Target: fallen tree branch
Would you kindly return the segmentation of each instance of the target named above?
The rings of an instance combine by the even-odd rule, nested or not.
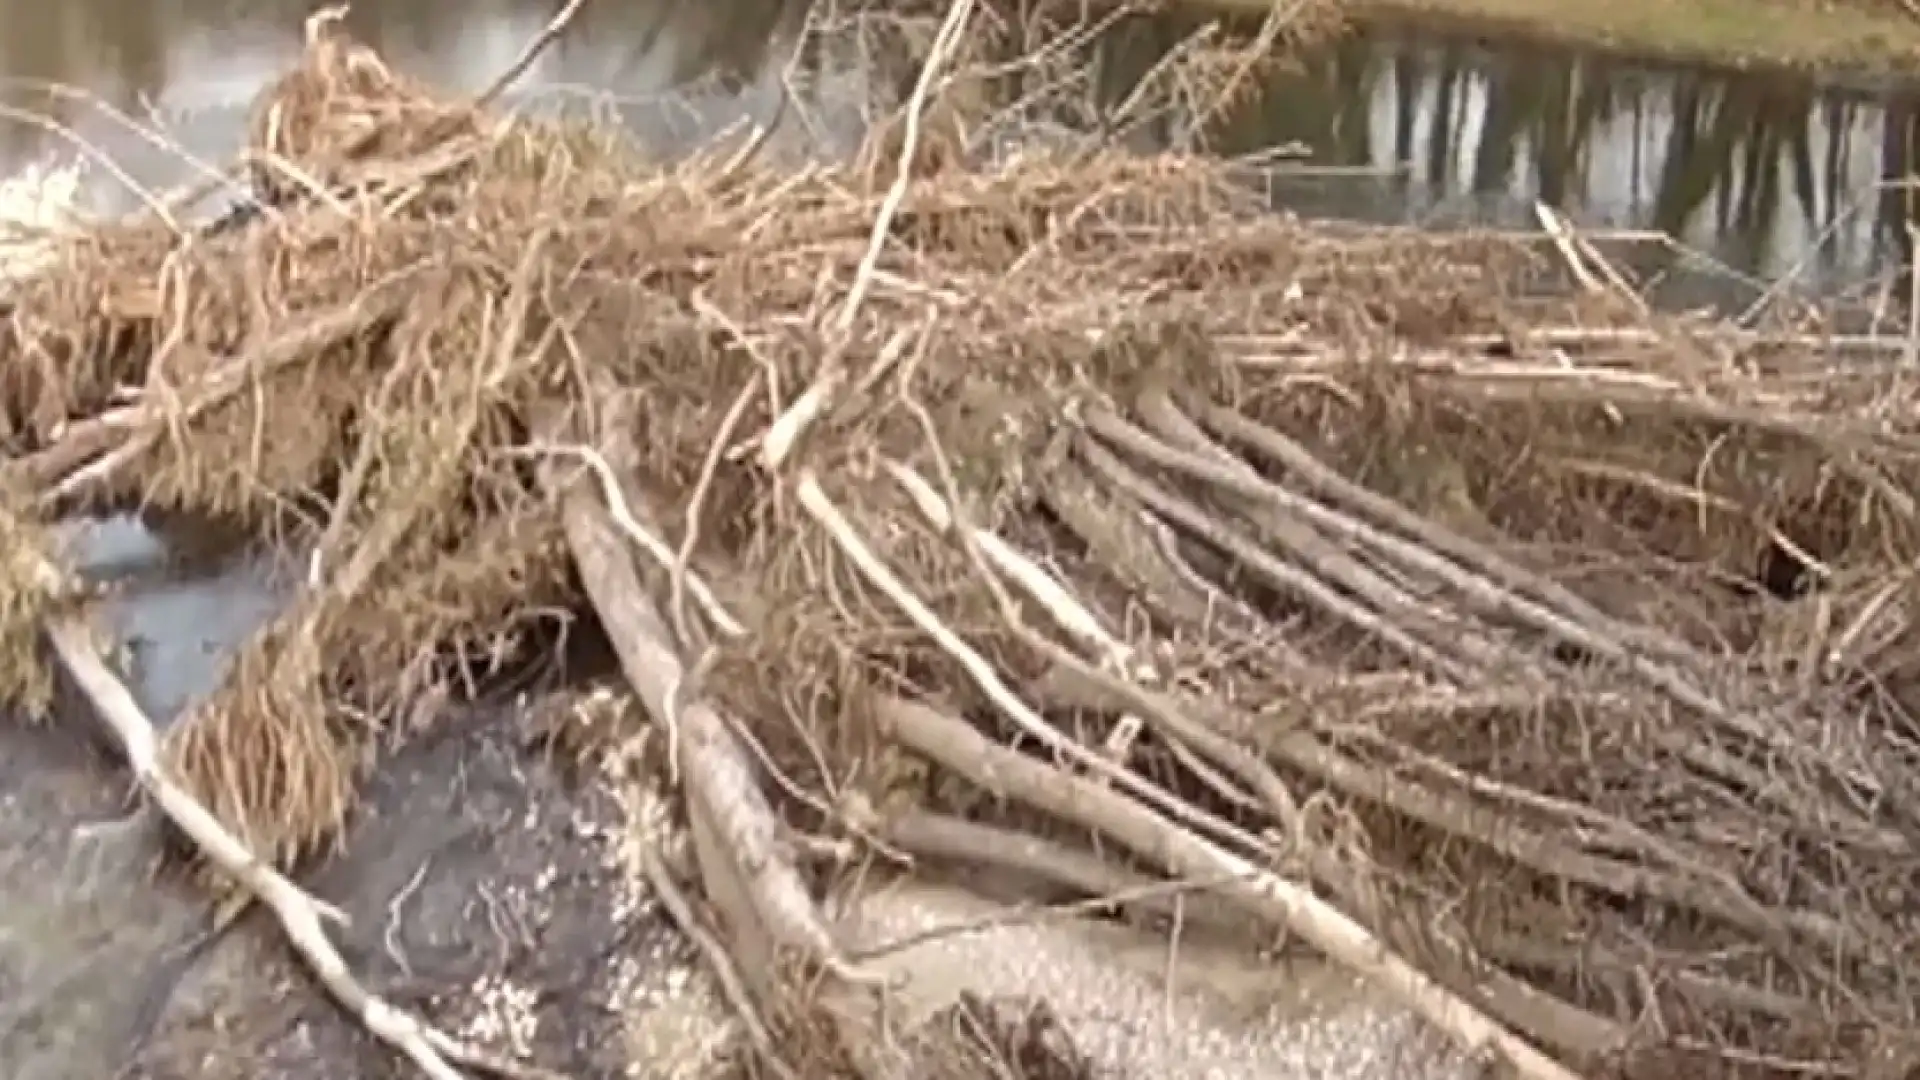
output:
[[[1401,620],[1386,620],[1384,613],[1340,591],[1356,584],[1337,566],[1324,567],[1317,559],[1304,566],[1280,558],[1182,496],[1172,493],[1134,470],[1091,434],[1076,440],[1076,450],[1092,469],[1184,530],[1234,555],[1245,568],[1313,600],[1318,606],[1377,636],[1462,686],[1473,681],[1471,672],[1499,665],[1543,688],[1548,685],[1544,674],[1532,665],[1518,667],[1478,647],[1468,650],[1469,668],[1442,650],[1442,642],[1455,649],[1471,644],[1457,627],[1452,642],[1438,634],[1445,621],[1421,610],[1418,602],[1404,595],[1386,596],[1384,605],[1407,617]],[[1763,770],[1700,738],[1697,732],[1668,725],[1654,728],[1655,735],[1675,754],[1708,776],[1719,777],[1740,798],[1760,797],[1792,810],[1792,804]],[[1754,729],[1758,722],[1699,694],[1682,702],[1766,746],[1785,743],[1785,736],[1768,737]],[[1904,850],[1899,836],[1861,820],[1857,812],[1825,800],[1831,823],[1841,824],[1893,852]],[[1168,446],[1149,451],[1150,438],[1129,439],[1127,449],[1165,461],[1184,460],[1193,471],[1206,471],[1205,464]],[[1288,526],[1296,533],[1316,538],[1308,542],[1317,551],[1329,547],[1310,526],[1295,521]],[[1790,747],[1784,753],[1824,768],[1809,749]],[[1184,418],[1178,418],[1182,443],[1206,438],[1202,432],[1184,432]],[[1406,630],[1406,622],[1428,628],[1428,640]],[[1118,425],[1108,424],[1105,434],[1121,435]],[[1349,570],[1359,565],[1353,559],[1339,557]],[[1211,443],[1210,458],[1227,453]],[[1251,475],[1251,467],[1240,461],[1239,469]],[[1088,423],[1097,430],[1098,413]],[[1656,683],[1657,688],[1670,692],[1672,687]],[[1380,580],[1389,593],[1398,591]]]
[[[545,480],[560,497],[566,537],[587,594],[619,658],[622,671],[647,710],[660,724],[678,728],[678,766],[696,829],[710,828],[744,886],[752,911],[724,911],[733,933],[760,926],[770,931],[778,944],[796,948],[837,976],[856,984],[880,981],[856,969],[842,955],[788,853],[782,849],[778,819],[758,785],[751,762],[722,717],[709,704],[680,692],[686,671],[674,648],[672,631],[642,585],[623,536],[607,508],[593,497],[579,475],[562,482],[548,463]],[[594,452],[617,472],[632,458],[628,446],[606,446]],[[622,424],[608,420],[606,431],[626,431]]]
[[[1484,613],[1513,618],[1534,630],[1620,664],[1675,701],[1732,732],[1836,777],[1840,781],[1877,789],[1871,778],[1851,775],[1789,737],[1794,725],[1786,718],[1748,714],[1708,695],[1685,673],[1642,654],[1648,644],[1671,657],[1687,656],[1680,645],[1642,633],[1631,637],[1621,634],[1615,622],[1578,600],[1566,611],[1555,611],[1511,590],[1507,583],[1531,585],[1538,579],[1512,568],[1502,568],[1499,582],[1469,571],[1432,550],[1383,533],[1267,481],[1238,459],[1231,473],[1200,475],[1207,471],[1176,453],[1131,436],[1124,420],[1095,410],[1088,415],[1090,425],[1105,438],[1116,439],[1160,464],[1224,486],[1245,498],[1290,513],[1300,513],[1316,524],[1379,550],[1387,557],[1447,584]],[[1414,526],[1422,520],[1377,495],[1360,501],[1356,487],[1341,480],[1282,437],[1225,409],[1210,409],[1209,422],[1236,437],[1280,458],[1289,468],[1312,475],[1320,487],[1334,489],[1401,525]],[[1198,443],[1207,437],[1163,395],[1148,395],[1143,404],[1161,430],[1179,430]],[[1427,528],[1415,532],[1423,543],[1435,539],[1460,541],[1446,546],[1474,553],[1472,542]],[[1500,561],[1481,551],[1471,562],[1481,567],[1500,567]],[[1868,835],[1876,833],[1868,822],[1856,819],[1847,823]]]
[[[91,487],[105,482],[155,443],[169,424],[189,422],[275,371],[308,358],[333,345],[366,332],[398,313],[407,296],[401,286],[414,276],[407,271],[367,291],[342,307],[316,315],[258,346],[217,366],[196,385],[189,400],[176,410],[154,399],[151,388],[139,403],[70,426],[50,446],[6,466],[7,479],[41,492],[41,505],[56,508],[68,505]]]
[[[957,542],[977,544],[992,565],[983,573],[1004,572],[1061,627],[1070,630],[1097,654],[1097,663],[1090,662],[1024,624],[1015,628],[1026,643],[1057,666],[1057,671],[1103,684],[1130,686],[1159,681],[1153,667],[1133,661],[1131,651],[1101,626],[1099,620],[1060,582],[992,532],[955,519],[954,512],[928,482],[906,466],[888,462],[886,468],[911,496],[920,512],[940,531],[968,530]],[[1261,756],[1175,710],[1159,710],[1147,716],[1170,746],[1190,745],[1248,786],[1294,842],[1299,844],[1300,814],[1297,802]],[[1212,779],[1200,770],[1188,767],[1205,782]]]
[[[1313,606],[1371,636],[1449,682],[1466,686],[1474,680],[1472,670],[1366,605],[1346,595],[1314,573],[1280,559],[1237,530],[1131,468],[1110,449],[1089,437],[1076,438],[1075,453],[1094,474],[1178,527],[1223,552],[1278,591],[1304,599]]]
[[[525,453],[532,456],[572,456],[583,462],[594,474],[613,521],[624,535],[654,562],[671,573],[679,560],[677,553],[649,527],[640,521],[613,468],[599,452],[588,446],[565,444],[543,444],[526,448]],[[721,601],[704,579],[685,569],[683,576],[685,589],[695,600],[717,629],[730,639],[746,635],[746,629]]]
[[[1435,830],[1473,841],[1541,874],[1574,882],[1624,898],[1655,897],[1747,930],[1762,940],[1772,940],[1788,928],[1834,947],[1845,940],[1844,929],[1828,917],[1812,911],[1771,912],[1713,866],[1687,860],[1668,845],[1636,852],[1633,859],[1594,854],[1467,797],[1475,792],[1451,792],[1430,787],[1407,773],[1371,767],[1324,743],[1311,730],[1290,730],[1263,739],[1268,753],[1341,794],[1379,804]],[[1162,721],[1163,715],[1189,711],[1201,722],[1225,730],[1247,726],[1233,723],[1230,707],[1185,696],[1180,697],[1110,679],[1085,678],[1087,689],[1104,694],[1112,707],[1134,710],[1159,722],[1193,724],[1196,720]],[[1561,829],[1594,830],[1581,822],[1562,822]],[[1675,860],[1671,866],[1647,865],[1661,855]]]
[[[971,868],[996,867],[1081,894],[1086,900],[1075,904],[1075,910],[1126,909],[1170,923],[1201,924],[1225,930],[1245,930],[1248,919],[1241,911],[1219,901],[1212,883],[1185,883],[1151,878],[1112,864],[1095,853],[1023,832],[929,811],[909,811],[888,818],[876,827],[888,841],[913,857],[966,864]]]
[[[1513,668],[1522,678],[1535,676],[1525,658],[1500,647],[1475,623],[1412,593],[1359,557],[1349,521],[1311,512],[1319,507],[1261,481],[1250,465],[1214,443],[1182,417],[1148,416],[1156,431],[1151,435],[1105,409],[1095,408],[1085,411],[1087,428],[1111,448],[1200,481],[1228,489],[1231,502],[1242,506],[1245,518],[1303,568],[1403,627],[1415,628],[1435,643],[1441,643],[1478,672]],[[1424,556],[1418,549],[1404,543],[1402,547]]]
[[[1215,835],[1232,838],[1252,851],[1265,846],[1256,838],[1205,809],[1190,804],[1093,751],[1058,730],[1008,686],[985,657],[951,628],[878,557],[823,489],[812,469],[802,469],[794,489],[797,501],[827,533],[854,568],[964,669],[967,675],[1000,712],[1043,745],[1107,782],[1133,793],[1171,815]]]
[[[1199,422],[1219,436],[1232,439],[1277,462],[1309,490],[1402,533],[1435,552],[1482,573],[1519,596],[1531,596],[1579,626],[1595,628],[1598,632],[1675,659],[1699,660],[1694,650],[1667,634],[1619,622],[1557,582],[1512,563],[1493,550],[1344,477],[1292,439],[1233,410],[1209,404],[1199,410]],[[1164,391],[1155,391],[1142,397],[1142,411],[1174,411],[1177,407]]]
[[[905,491],[931,526],[943,533],[954,533],[961,546],[973,545],[984,558],[983,572],[1003,574],[1044,610],[1057,625],[1095,655],[1099,662],[1131,677],[1152,677],[1153,667],[1137,663],[1128,645],[1106,629],[1092,612],[1074,596],[1067,585],[993,533],[956,519],[953,510],[933,485],[908,466],[889,460],[880,464]]]
[[[482,113],[496,103],[527,71],[539,57],[562,33],[584,6],[585,0],[570,0],[522,49],[515,59],[479,94],[472,99],[469,108],[475,114]]]
[[[1041,493],[1047,505],[1088,548],[1094,564],[1165,619],[1191,625],[1211,638],[1222,635],[1238,641],[1256,642],[1270,663],[1303,673],[1312,667],[1294,644],[1283,637],[1276,626],[1240,598],[1220,590],[1153,531],[1160,524],[1135,503],[1094,482],[1082,464],[1067,459],[1048,471]]]
[[[1137,801],[987,740],[969,725],[926,706],[892,698],[881,702],[877,712],[887,732],[909,748],[1002,797],[1008,797],[1111,837],[1139,855],[1160,862],[1171,876],[1225,881],[1226,894],[1307,941],[1335,961],[1376,982],[1452,1038],[1470,1054],[1493,1052],[1528,1080],[1576,1080],[1580,1078],[1393,953],[1363,927],[1314,894],[1167,821]]]

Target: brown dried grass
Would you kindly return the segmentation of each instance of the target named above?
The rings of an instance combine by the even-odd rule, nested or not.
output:
[[[634,493],[698,522],[697,560],[750,633],[719,644],[699,689],[746,725],[823,828],[854,827],[902,800],[1086,840],[901,751],[886,701],[917,698],[1006,739],[998,702],[866,576],[794,492],[808,474],[877,557],[1047,718],[1159,784],[1246,856],[1290,867],[1470,1001],[1560,1053],[1645,1070],[1844,1070],[1907,1053],[1920,1022],[1905,973],[1920,962],[1908,913],[1916,856],[1914,607],[1920,441],[1911,374],[1877,343],[1761,336],[1641,314],[1629,304],[1516,296],[1534,253],[1510,240],[1304,224],[1264,212],[1217,162],[1061,149],[988,170],[928,169],[907,186],[875,268],[863,268],[886,162],[792,170],[712,156],[661,168],[599,131],[468,114],[403,81],[343,77],[348,50],[316,48],[296,79],[308,127],[271,147],[336,190],[275,208],[248,229],[190,239],[148,219],[106,224],[61,242],[49,269],[17,285],[0,354],[5,550],[22,550],[57,513],[150,507],[216,521],[315,558],[315,586],[236,660],[224,691],[175,730],[169,751],[186,784],[259,849],[290,861],[337,836],[361,775],[430,689],[490,658],[580,592],[536,464],[578,455],[534,438],[541,412],[633,415]],[[979,529],[1048,566],[1114,635],[1107,655],[1061,635],[901,486],[904,468]],[[824,369],[847,377],[791,459],[769,473],[744,452]],[[0,564],[0,644],[27,642],[54,596],[28,557]],[[1814,588],[1780,599],[1749,585],[1795,561]],[[40,693],[24,649],[3,649],[7,691]],[[677,545],[684,523],[646,522]]]

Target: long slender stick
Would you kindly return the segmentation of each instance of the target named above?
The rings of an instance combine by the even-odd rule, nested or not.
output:
[[[381,1040],[396,1048],[435,1080],[463,1080],[435,1045],[452,1046],[452,1041],[364,988],[324,932],[321,907],[288,879],[257,857],[205,807],[166,775],[159,759],[155,729],[128,689],[105,664],[86,626],[75,617],[53,621],[46,634],[56,653],[118,742],[139,784],[176,826],[209,858],[272,909],[290,941],[329,993]]]

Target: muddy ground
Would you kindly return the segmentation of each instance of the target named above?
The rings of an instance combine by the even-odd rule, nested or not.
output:
[[[554,760],[518,707],[473,708],[407,748],[381,770],[342,853],[301,878],[308,889],[344,909],[352,923],[336,936],[349,962],[376,991],[473,1041],[581,1080],[623,1077],[699,1080],[721,1073],[733,1030],[689,948],[656,909],[631,855],[637,836],[615,782]],[[0,725],[0,1080],[72,1080],[112,1077],[190,1080],[329,1080],[417,1075],[343,1016],[297,965],[268,918],[256,912],[214,937],[204,895],[157,865],[158,837],[129,811],[128,779],[86,735],[85,706],[66,693],[53,726]],[[1172,953],[1161,938],[1112,924],[1058,920],[1013,922],[966,934],[938,935],[886,958],[912,1010],[930,1013],[966,990],[1047,1000],[1104,1076],[1443,1080],[1456,1072],[1416,1023],[1349,978],[1306,958],[1251,958],[1245,942],[1187,938]],[[130,588],[107,620],[132,646],[128,675],[156,717],[171,717],[214,682],[224,650],[272,611],[273,587],[255,568],[228,566]],[[998,902],[949,882],[884,882],[852,906],[844,926],[850,945],[877,945],[992,914]]]

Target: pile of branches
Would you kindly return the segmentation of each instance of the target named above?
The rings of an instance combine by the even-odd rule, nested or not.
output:
[[[784,996],[739,962],[741,1006],[829,1036],[847,1067],[890,1076],[869,973],[836,947],[788,836],[834,834],[856,851],[1027,863],[1091,894],[1175,882],[1365,973],[1457,1041],[1532,1076],[1901,1075],[1919,1061],[1913,888],[1920,859],[1913,568],[1920,551],[1920,420],[1899,347],[1654,317],[1623,296],[1520,296],[1538,252],[1512,240],[1306,224],[1271,214],[1218,162],[1058,148],[990,168],[923,162],[915,120],[855,165],[776,169],[734,151],[664,167],[604,131],[507,117],[414,84],[323,26],[301,65],[268,96],[247,166],[273,201],[243,226],[196,233],[162,210],[51,239],[41,269],[8,285],[0,361],[3,686],[21,704],[44,701],[47,638],[121,733],[145,786],[208,856],[274,907],[339,996],[436,1076],[480,1057],[366,997],[324,942],[323,910],[276,873],[335,842],[381,752],[437,716],[431,704],[561,612],[593,610],[666,750],[728,951],[795,954],[832,989]],[[222,690],[156,742],[90,644],[45,536],[63,516],[132,511],[210,523],[304,559],[308,587],[234,662]],[[951,8],[907,108],[918,118],[972,11]]]

